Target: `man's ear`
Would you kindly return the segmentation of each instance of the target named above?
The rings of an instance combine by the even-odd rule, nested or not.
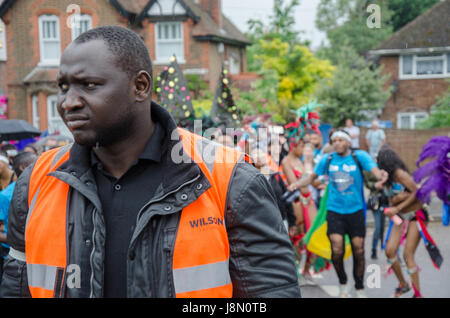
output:
[[[140,71],[136,76],[134,81],[135,91],[136,101],[138,102],[142,102],[148,99],[152,92],[152,87],[153,83],[152,78],[147,71]]]

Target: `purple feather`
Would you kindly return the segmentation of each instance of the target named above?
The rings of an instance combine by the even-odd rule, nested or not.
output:
[[[424,146],[417,162],[418,169],[414,174],[414,180],[419,184],[424,178],[425,180],[417,192],[417,197],[422,201],[426,203],[430,203],[431,193],[434,191],[441,200],[450,205],[449,194],[450,196],[450,137],[442,136],[434,137]],[[435,159],[420,167],[420,164],[424,161],[434,158]]]

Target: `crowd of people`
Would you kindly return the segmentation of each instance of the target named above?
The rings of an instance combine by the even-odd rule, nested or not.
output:
[[[413,289],[413,297],[421,297],[418,269],[414,256],[421,238],[417,224],[417,219],[421,219],[426,226],[428,219],[428,213],[422,202],[416,198],[417,185],[403,161],[387,142],[386,137],[377,120],[373,121],[365,136],[361,139],[369,151],[360,150],[360,130],[349,117],[345,123],[345,127],[330,130],[327,143],[323,145],[323,137],[320,132],[310,129],[301,136],[289,141],[284,133],[275,137],[269,134],[259,139],[255,128],[252,142],[234,143],[232,137],[219,134],[217,141],[229,147],[235,147],[249,154],[257,168],[266,176],[273,188],[289,237],[294,245],[309,231],[319,208],[321,199],[328,185],[330,193],[326,203],[328,228],[327,235],[331,244],[331,262],[337,274],[340,287],[339,296],[343,298],[350,297],[352,288],[348,282],[343,263],[345,251],[344,237],[348,234],[353,258],[353,270],[355,297],[367,297],[364,291],[365,254],[364,245],[366,234],[366,210],[373,212],[374,227],[372,242],[371,259],[378,259],[377,248],[382,248],[386,254],[387,263],[385,274],[393,272],[400,283],[393,293],[393,297],[401,297]],[[301,263],[301,255],[297,254],[297,262],[300,286],[314,284],[312,264],[317,257],[302,245],[300,249],[306,256]],[[410,280],[406,280],[401,269],[398,249],[404,241],[403,257]],[[398,224],[391,222],[387,236],[384,231],[386,217],[391,218],[397,215],[401,217],[402,222]],[[286,200],[288,194],[296,190],[300,190],[294,200]],[[248,124],[244,131],[252,130]],[[369,193],[367,201],[363,192]],[[255,126],[265,127],[265,123]]]
[[[5,142],[0,145],[0,241],[1,245],[0,248],[1,252],[0,263],[0,279],[3,271],[3,262],[9,251],[9,246],[7,243],[7,235],[9,208],[17,179],[25,169],[27,167],[33,163],[42,152],[61,146],[56,140],[50,137],[44,143],[37,141],[36,142],[32,141],[26,145],[20,152],[13,143]]]

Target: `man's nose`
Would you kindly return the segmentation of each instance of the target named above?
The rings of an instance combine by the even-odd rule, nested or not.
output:
[[[76,89],[70,88],[69,88],[62,103],[62,108],[68,111],[73,110],[73,109],[83,107],[83,103]]]

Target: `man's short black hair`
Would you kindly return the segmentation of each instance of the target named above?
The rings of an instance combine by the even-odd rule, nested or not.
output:
[[[29,152],[21,152],[16,156],[14,157],[13,162],[13,169],[17,176],[19,176],[22,172],[21,166],[26,167],[33,163],[36,159],[37,158],[36,154]]]
[[[123,27],[117,26],[103,26],[86,31],[79,36],[73,41],[79,44],[94,40],[102,40],[104,41],[115,58],[116,65],[122,69],[132,78],[141,70],[147,71],[153,79],[151,59],[147,48],[141,38],[133,31]]]

